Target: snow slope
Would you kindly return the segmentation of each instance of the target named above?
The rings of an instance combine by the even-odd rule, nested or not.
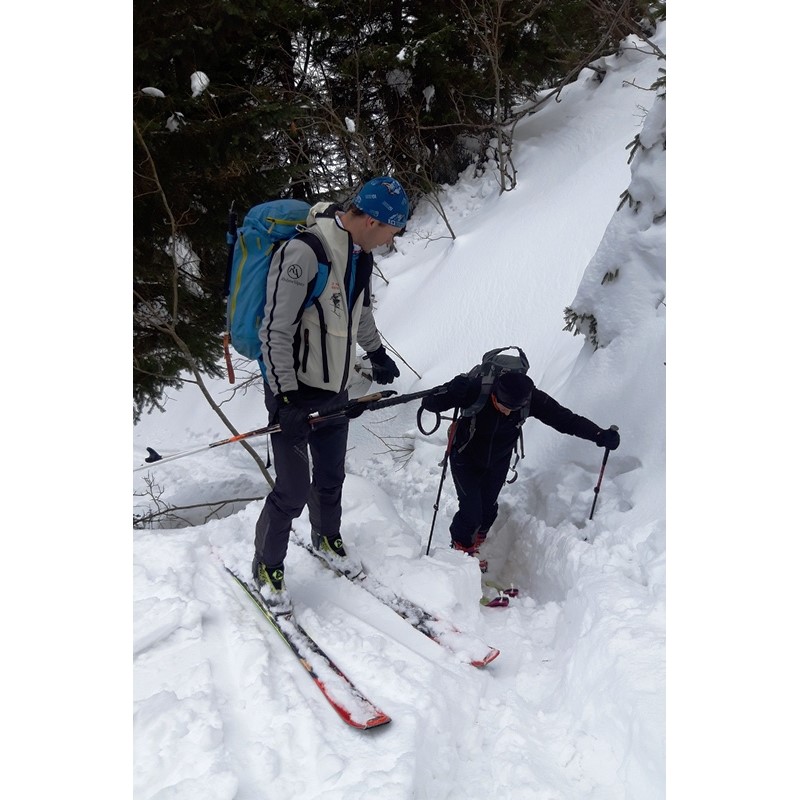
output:
[[[658,60],[630,40],[606,65],[602,83],[590,69],[518,127],[514,155],[520,185],[500,196],[493,172],[475,178],[469,170],[442,196],[455,241],[431,208],[420,206],[395,251],[378,262],[389,283],[375,281],[378,326],[401,358],[401,376],[391,388],[404,393],[431,387],[468,368],[490,348],[517,344],[529,354],[533,381],[564,405],[604,426],[618,424],[623,445],[609,457],[594,518],[588,521],[603,452],[530,420],[518,479],[501,492],[500,514],[485,547],[492,577],[520,588],[520,597],[506,610],[483,608],[476,561],[449,549],[448,523],[456,507],[451,481],[445,481],[428,555],[427,551],[447,426],[426,437],[416,428],[416,403],[365,414],[352,423],[342,529],[346,544],[384,584],[499,647],[501,656],[484,670],[473,669],[421,635],[361,589],[333,575],[302,549],[291,545],[285,567],[299,619],[356,685],[393,718],[390,725],[366,733],[345,727],[286,648],[223,570],[219,560],[244,572],[252,559],[253,528],[268,487],[244,450],[234,444],[134,473],[135,511],[141,513],[157,494],[159,502],[182,507],[168,527],[133,531],[133,789],[136,800],[263,797],[445,800],[490,796],[532,800],[650,800],[665,796],[665,202],[664,101],[647,89],[657,77]],[[142,463],[147,445],[166,455],[222,439],[228,435],[195,388],[172,394],[166,413],[147,416],[134,428],[134,467]],[[252,390],[224,407],[241,431],[266,424],[260,392]],[[566,306],[596,316],[601,350],[563,330]],[[628,187],[639,206],[615,210]],[[628,146],[638,133],[643,143],[630,165]],[[295,525],[301,538],[309,535],[305,513]],[[213,385],[215,396],[227,398],[227,383]],[[218,502],[218,511],[189,507]],[[655,40],[665,49],[664,25]]]

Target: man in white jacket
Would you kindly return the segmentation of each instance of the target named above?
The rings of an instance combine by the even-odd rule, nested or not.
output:
[[[341,502],[349,419],[343,416],[309,426],[308,415],[338,405],[347,399],[347,385],[358,343],[371,359],[374,382],[390,384],[400,372],[382,345],[369,302],[374,247],[390,244],[406,225],[409,209],[407,195],[396,179],[382,176],[365,183],[345,212],[333,204],[318,203],[311,209],[305,230],[276,249],[268,274],[265,312],[260,334],[265,380],[265,400],[271,423],[278,422],[282,430],[271,437],[276,479],[256,525],[253,576],[265,599],[277,614],[292,609],[284,581],[284,563],[292,523],[308,504],[314,546],[328,560],[343,571],[356,575],[362,567],[347,555],[340,534]],[[327,271],[327,280],[321,292],[313,292],[318,273]],[[306,307],[313,293],[319,296]]]

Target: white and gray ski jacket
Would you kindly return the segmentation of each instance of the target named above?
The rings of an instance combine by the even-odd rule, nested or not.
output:
[[[337,224],[334,211],[339,207],[326,203],[319,203],[311,208],[304,233],[282,244],[273,256],[268,273],[265,312],[260,332],[261,352],[270,389],[276,396],[297,389],[300,381],[304,385],[339,393],[346,389],[358,344],[368,353],[377,350],[382,343],[374,320],[370,303],[370,281],[373,263],[372,255],[367,253],[354,254],[351,235]],[[327,283],[321,293],[308,308],[304,307],[312,293],[320,266],[318,256],[306,238],[315,235],[322,244],[330,267]]]

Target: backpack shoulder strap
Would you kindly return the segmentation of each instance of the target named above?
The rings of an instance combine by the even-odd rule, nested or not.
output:
[[[315,254],[318,264],[318,268],[316,278],[312,289],[304,305],[307,308],[312,305],[317,298],[321,295],[327,283],[330,272],[330,260],[323,244],[319,237],[307,229],[302,229],[294,238],[301,240],[309,246]]]
[[[501,352],[509,348],[504,347],[488,351],[483,356],[481,363],[472,368],[467,374],[471,377],[481,377],[481,386],[479,394],[473,403],[467,408],[463,410],[462,416],[467,417],[474,417],[484,406],[489,396],[495,377],[493,366],[493,359]]]
[[[493,382],[493,378],[489,364],[481,363],[472,368],[466,375],[473,378],[481,377],[481,383],[479,392],[475,400],[468,406],[461,411],[461,416],[459,420],[459,425],[468,425],[468,432],[466,440],[458,449],[459,454],[467,447],[474,435],[476,426],[476,416],[484,406],[489,396]]]
[[[462,417],[473,418],[484,406],[491,392],[494,381],[494,377],[489,369],[488,373],[478,372],[481,377],[481,385],[479,394],[473,403],[462,411]]]
[[[319,263],[324,263],[330,265],[330,259],[323,243],[320,238],[309,229],[304,227],[293,237],[307,244],[314,252]]]

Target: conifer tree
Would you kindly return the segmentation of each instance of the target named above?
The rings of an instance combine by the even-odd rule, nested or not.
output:
[[[163,331],[163,321],[169,318],[202,370],[215,375],[224,323],[223,285],[227,262],[226,225],[231,204],[242,213],[261,199],[300,192],[307,169],[293,149],[291,122],[295,113],[285,96],[294,90],[292,39],[294,30],[303,26],[302,5],[286,0],[234,0],[196,5],[178,0],[139,0],[134,17],[134,263],[134,414],[157,405],[166,387],[179,385],[187,359]]]

